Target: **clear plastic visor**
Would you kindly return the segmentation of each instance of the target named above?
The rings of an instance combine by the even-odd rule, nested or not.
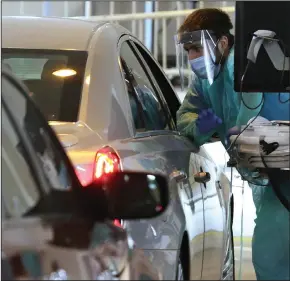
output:
[[[202,79],[208,79],[211,84],[217,74],[218,66],[221,61],[217,61],[216,50],[218,40],[212,31],[208,30],[199,30],[199,31],[180,33],[175,36],[176,54],[176,60],[177,66],[179,70],[182,89],[186,89],[190,84],[193,77],[193,73]]]

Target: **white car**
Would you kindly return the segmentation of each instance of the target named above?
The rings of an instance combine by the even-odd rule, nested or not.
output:
[[[158,175],[136,172],[123,171],[112,175],[106,179],[106,186],[111,186],[105,190],[102,182],[92,182],[90,186],[81,186],[74,169],[57,137],[28,95],[19,80],[9,72],[2,69],[1,78],[2,93],[1,98],[2,124],[1,162],[2,166],[1,185],[1,239],[1,280],[112,280],[117,274],[119,280],[145,280],[159,280],[158,272],[141,250],[137,249],[125,230],[116,226],[109,220],[117,216],[124,219],[139,219],[158,216],[165,211],[169,201],[167,179]],[[132,196],[125,196],[129,189]],[[139,188],[134,188],[137,183]]]
[[[115,172],[122,169],[161,173],[169,178],[171,202],[166,211],[158,218],[138,221],[115,221],[129,232],[138,247],[143,249],[158,271],[162,279],[196,280],[205,279],[217,280],[234,278],[233,242],[231,229],[232,221],[233,202],[229,181],[216,162],[209,155],[204,147],[198,148],[188,139],[180,135],[176,127],[176,112],[181,105],[172,86],[162,69],[143,44],[122,27],[111,23],[97,23],[73,19],[22,17],[2,17],[2,63],[10,67],[13,73],[20,77],[30,90],[30,95],[50,122],[66,150],[83,185],[89,184],[93,180],[100,180],[104,174]]]

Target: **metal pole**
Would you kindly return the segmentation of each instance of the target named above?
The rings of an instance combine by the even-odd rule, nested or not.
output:
[[[91,5],[92,7],[91,3],[92,5],[91,1],[85,1],[85,17],[87,18],[91,16],[91,7],[92,9]]]
[[[179,28],[180,28],[181,24],[181,17],[177,17],[176,20],[176,33]],[[183,3],[181,1],[177,1],[177,11],[179,11],[183,9]],[[178,58],[176,55],[176,67],[178,64]]]
[[[158,37],[159,33],[158,35],[159,27],[159,21],[156,17],[156,19],[154,19],[154,34],[153,32],[154,39],[153,37],[154,43],[154,48],[153,46],[154,56],[157,61],[158,59],[158,41],[159,43]],[[155,1],[154,6],[155,4],[155,11],[154,11],[155,13],[158,12],[159,8],[158,1]]]
[[[176,30],[178,30],[181,24],[181,17],[178,16],[176,19]],[[177,1],[177,9],[178,11],[182,10],[183,6],[183,3],[181,1]]]
[[[144,43],[147,48],[152,52],[152,40],[153,34],[152,26],[153,20],[151,19],[145,19],[145,34]],[[152,13],[153,11],[153,2],[151,1],[146,1],[145,4],[145,13]]]
[[[64,15],[65,17],[69,17],[69,10],[68,1],[64,1]]]
[[[110,1],[109,4],[109,13],[110,15],[114,15],[115,7],[115,2],[114,1]]]
[[[239,279],[237,280],[242,280],[242,273],[243,255],[244,245],[243,237],[244,219],[244,194],[245,182],[243,179],[242,192],[242,205],[241,222],[241,227],[240,244],[240,260],[239,275]]]
[[[20,1],[20,14],[21,16],[24,15],[24,6],[25,2],[24,1]]]
[[[50,9],[50,3],[51,5],[50,1],[43,1],[42,4],[42,16],[45,17],[49,16],[50,12],[49,9],[50,11],[49,7]]]
[[[139,36],[138,36],[140,41],[143,43],[144,39],[144,20],[142,19],[138,21],[139,27]]]
[[[167,69],[167,31],[166,20],[164,17],[162,20],[162,61],[163,69]]]
[[[136,35],[136,20],[132,20],[132,34],[135,35]],[[136,3],[136,1],[132,1],[132,14],[136,14],[137,10]]]
[[[112,15],[114,14],[115,8],[115,2],[114,1],[110,1],[109,6],[110,4],[109,9],[109,14]]]

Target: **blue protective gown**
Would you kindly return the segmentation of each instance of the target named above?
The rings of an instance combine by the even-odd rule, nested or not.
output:
[[[265,188],[255,185],[250,185],[252,189],[254,202],[256,207],[257,217],[255,221],[256,225],[254,232],[252,243],[253,253],[252,259],[258,280],[290,280],[290,243],[289,239],[290,227],[290,214],[284,206],[280,202],[276,196],[272,188],[267,187]],[[269,120],[280,120],[289,121],[290,113],[290,103],[286,103],[282,104],[279,99],[277,94],[267,93],[269,94],[265,94],[265,100],[261,115],[263,117]],[[280,188],[284,195],[290,203],[290,182],[289,181],[284,182]],[[281,100],[286,101],[290,98],[290,93],[281,93]]]
[[[255,110],[251,110],[245,107],[240,98],[240,94],[236,93],[233,89],[234,79],[234,53],[232,49],[223,69],[211,86],[208,81],[200,79],[196,76],[177,114],[177,125],[182,134],[190,138],[199,146],[208,141],[214,133],[218,133],[222,142],[226,147],[226,139],[228,130],[233,127],[238,126],[245,125],[249,120],[260,112],[260,115],[270,120],[289,120],[289,103],[281,104],[278,99],[278,95],[269,93],[265,94],[265,102]],[[253,238],[252,250],[253,256],[253,263],[258,280],[290,280],[289,268],[290,266],[289,259],[289,218],[289,213],[280,202],[270,186],[266,187],[250,184],[252,188],[257,217]],[[203,108],[212,108],[216,115],[222,119],[223,123],[217,128],[207,134],[200,135],[195,123],[199,113]],[[244,93],[243,98],[245,102],[249,107],[254,108],[258,106],[262,99],[262,93]],[[290,199],[290,181],[283,183],[285,196],[287,191]],[[286,92],[280,99],[286,100],[290,97]]]
[[[177,125],[179,130],[185,135],[193,139],[197,145],[201,145],[210,139],[213,134],[217,132],[223,144],[225,145],[227,133],[229,129],[235,126],[240,126],[246,124],[248,120],[257,115],[261,109],[262,93],[249,93],[243,94],[243,100],[251,108],[256,107],[261,104],[257,109],[253,110],[248,109],[241,101],[240,95],[233,90],[234,72],[234,53],[232,49],[222,71],[211,86],[208,81],[208,80],[195,77],[187,94],[177,114]],[[212,108],[215,114],[223,120],[223,124],[206,134],[200,134],[195,124],[195,122],[201,109],[205,109],[208,108]]]

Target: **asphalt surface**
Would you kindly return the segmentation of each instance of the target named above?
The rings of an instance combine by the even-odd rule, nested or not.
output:
[[[256,280],[256,275],[252,263],[252,248],[251,248],[253,229],[254,231],[255,207],[252,198],[251,190],[246,183],[244,189],[244,194],[242,194],[242,188],[234,187],[233,190],[235,201],[235,210],[233,226],[235,253],[236,280]],[[243,220],[241,220],[242,214],[242,208],[243,210]]]
[[[255,272],[252,263],[252,250],[251,246],[253,233],[255,224],[254,221],[256,217],[256,212],[252,197],[252,193],[250,188],[246,182],[243,184],[242,180],[236,177],[234,180],[233,192],[234,196],[234,213],[233,230],[234,238],[235,256],[236,280],[256,280]],[[229,168],[226,168],[226,164],[229,158],[223,146],[220,142],[205,144],[205,146],[207,151],[220,167],[223,167],[225,173],[230,180],[231,173]]]

